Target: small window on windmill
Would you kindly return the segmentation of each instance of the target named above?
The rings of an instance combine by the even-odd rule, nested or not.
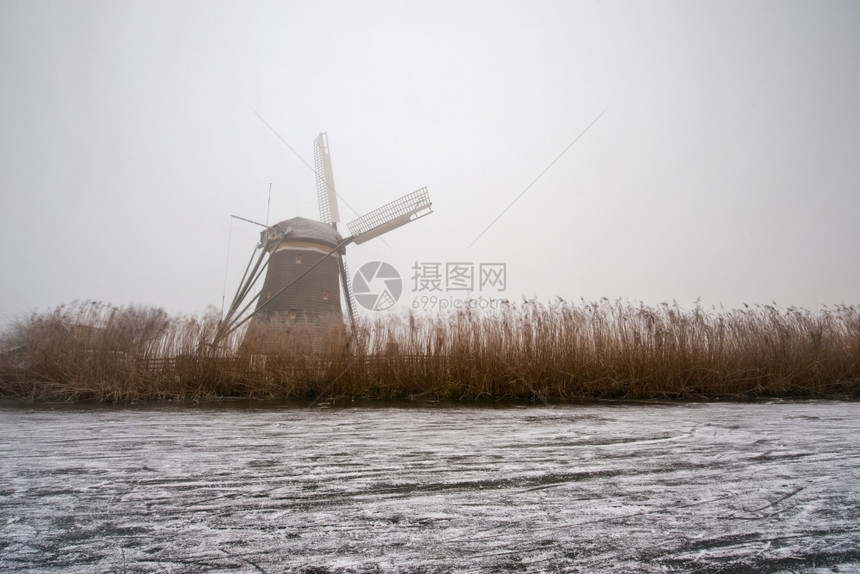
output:
[[[330,296],[329,293],[329,291],[325,290],[324,289],[322,296],[323,300],[328,301]]]
[[[290,320],[294,320],[297,318],[297,314],[298,314],[296,310],[290,310],[288,314]]]
[[[266,293],[266,299],[270,299],[271,297],[271,290],[267,290]]]
[[[297,254],[295,257],[295,263],[298,264],[302,264],[302,256],[301,254]]]

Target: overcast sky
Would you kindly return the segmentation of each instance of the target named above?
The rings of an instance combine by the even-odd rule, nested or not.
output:
[[[313,140],[322,131],[328,132],[337,190],[353,209],[340,205],[344,221],[426,185],[435,213],[372,242],[347,249],[352,271],[374,259],[392,263],[404,277],[403,309],[413,301],[411,269],[415,262],[506,263],[505,298],[627,299],[637,302],[736,307],[745,302],[806,306],[860,301],[860,2],[613,1],[241,2],[76,1],[0,0],[0,321],[77,299],[162,306],[172,312],[197,312],[230,298],[260,231],[230,214],[265,222],[271,182],[270,222],[301,216],[318,218],[313,173],[255,114],[262,116],[311,165]],[[522,193],[598,115],[598,120],[526,192]],[[519,199],[473,244],[468,246],[519,195]]]

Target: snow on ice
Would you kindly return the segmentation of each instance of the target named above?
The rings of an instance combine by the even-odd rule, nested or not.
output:
[[[290,405],[214,406],[38,407],[15,405],[0,406],[0,569],[4,572],[451,572],[860,572],[860,404],[848,402],[772,402],[764,403],[693,403],[467,407],[454,405],[299,408]]]

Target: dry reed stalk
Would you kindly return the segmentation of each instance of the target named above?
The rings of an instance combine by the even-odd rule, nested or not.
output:
[[[638,306],[620,301],[570,303],[560,299],[548,304],[529,299],[491,312],[425,316],[383,316],[361,322],[352,334],[339,324],[311,325],[256,324],[253,331],[235,333],[215,349],[210,344],[218,328],[218,314],[172,317],[158,309],[85,302],[34,314],[10,326],[2,335],[4,353],[0,354],[0,396],[39,400],[203,400],[222,397],[273,399],[369,398],[492,399],[566,400],[604,398],[643,399],[664,398],[857,396],[860,391],[860,310],[851,306],[826,307],[815,314],[805,309],[764,306],[708,313],[699,308],[684,311],[676,305]]]

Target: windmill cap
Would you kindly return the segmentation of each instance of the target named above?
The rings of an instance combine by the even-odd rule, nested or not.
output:
[[[280,236],[285,235],[282,244],[293,242],[306,242],[315,243],[335,249],[344,239],[331,224],[326,223],[301,217],[296,217],[278,223],[261,232],[261,243],[266,246],[273,241],[280,241]],[[341,247],[341,252],[345,251],[344,247]]]

